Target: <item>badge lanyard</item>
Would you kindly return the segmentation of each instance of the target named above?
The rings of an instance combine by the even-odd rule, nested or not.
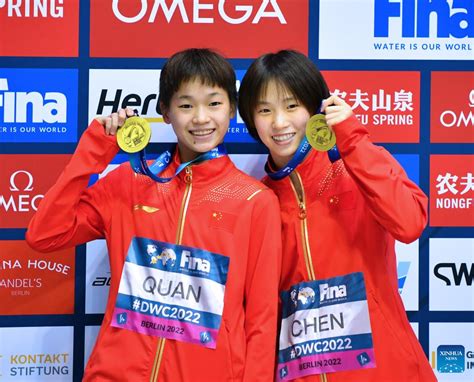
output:
[[[154,174],[159,174],[165,170],[169,165],[171,161],[171,153],[168,151],[163,152],[149,168],[146,162],[146,154],[144,149],[137,153],[132,153],[129,155],[129,159],[131,166],[135,172],[149,177],[155,181],[162,183],[166,183],[170,181],[175,177],[186,167],[192,164],[197,164],[212,159],[218,158],[227,155],[227,152],[224,145],[221,144],[209,151],[201,154],[193,160],[180,164],[176,170],[175,174],[172,177],[166,178],[159,177]]]

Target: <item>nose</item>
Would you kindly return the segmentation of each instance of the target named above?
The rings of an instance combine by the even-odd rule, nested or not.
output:
[[[278,112],[276,113],[275,113],[273,121],[273,128],[276,129],[282,129],[288,126],[288,120],[284,112]]]
[[[207,112],[205,107],[199,106],[195,108],[195,110],[193,118],[193,123],[196,124],[204,124],[209,122],[210,120],[209,114]]]

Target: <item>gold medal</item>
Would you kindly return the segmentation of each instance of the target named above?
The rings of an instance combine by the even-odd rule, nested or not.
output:
[[[122,127],[118,129],[117,134],[117,141],[120,148],[124,151],[128,153],[135,153],[140,151],[146,147],[150,140],[151,136],[151,129],[149,124],[147,120],[138,116],[128,117],[127,119]]]
[[[308,121],[306,125],[306,136],[311,146],[315,149],[319,151],[327,151],[331,149],[336,143],[336,137],[334,133],[331,128],[327,125],[325,117],[323,114],[316,114],[311,117]]]

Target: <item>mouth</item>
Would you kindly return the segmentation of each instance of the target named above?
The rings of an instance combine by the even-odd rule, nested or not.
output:
[[[205,137],[210,135],[216,130],[214,129],[200,129],[198,130],[194,130],[190,131],[190,134],[195,137]]]
[[[288,133],[284,134],[281,134],[272,136],[272,139],[277,143],[286,143],[292,140],[296,133]]]

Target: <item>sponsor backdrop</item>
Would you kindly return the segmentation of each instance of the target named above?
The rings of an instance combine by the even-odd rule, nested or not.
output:
[[[470,0],[49,0],[0,0],[0,381],[79,381],[98,332],[107,299],[110,275],[105,242],[101,240],[55,253],[41,254],[30,249],[24,241],[27,224],[44,195],[69,160],[84,129],[95,115],[108,113],[129,105],[150,121],[154,132],[149,157],[155,156],[176,139],[157,111],[157,94],[160,71],[168,55],[188,47],[212,47],[227,56],[235,67],[239,83],[252,59],[265,52],[286,48],[298,49],[320,65],[333,93],[345,99],[369,130],[374,141],[391,151],[413,180],[430,196],[428,225],[420,239],[409,245],[397,243],[399,287],[408,317],[440,381],[470,381],[474,379],[474,301],[473,297],[474,259],[474,2]],[[249,136],[239,116],[232,121],[226,140],[229,153],[240,168],[260,178],[266,150]],[[128,158],[121,153],[108,168],[108,172]]]

